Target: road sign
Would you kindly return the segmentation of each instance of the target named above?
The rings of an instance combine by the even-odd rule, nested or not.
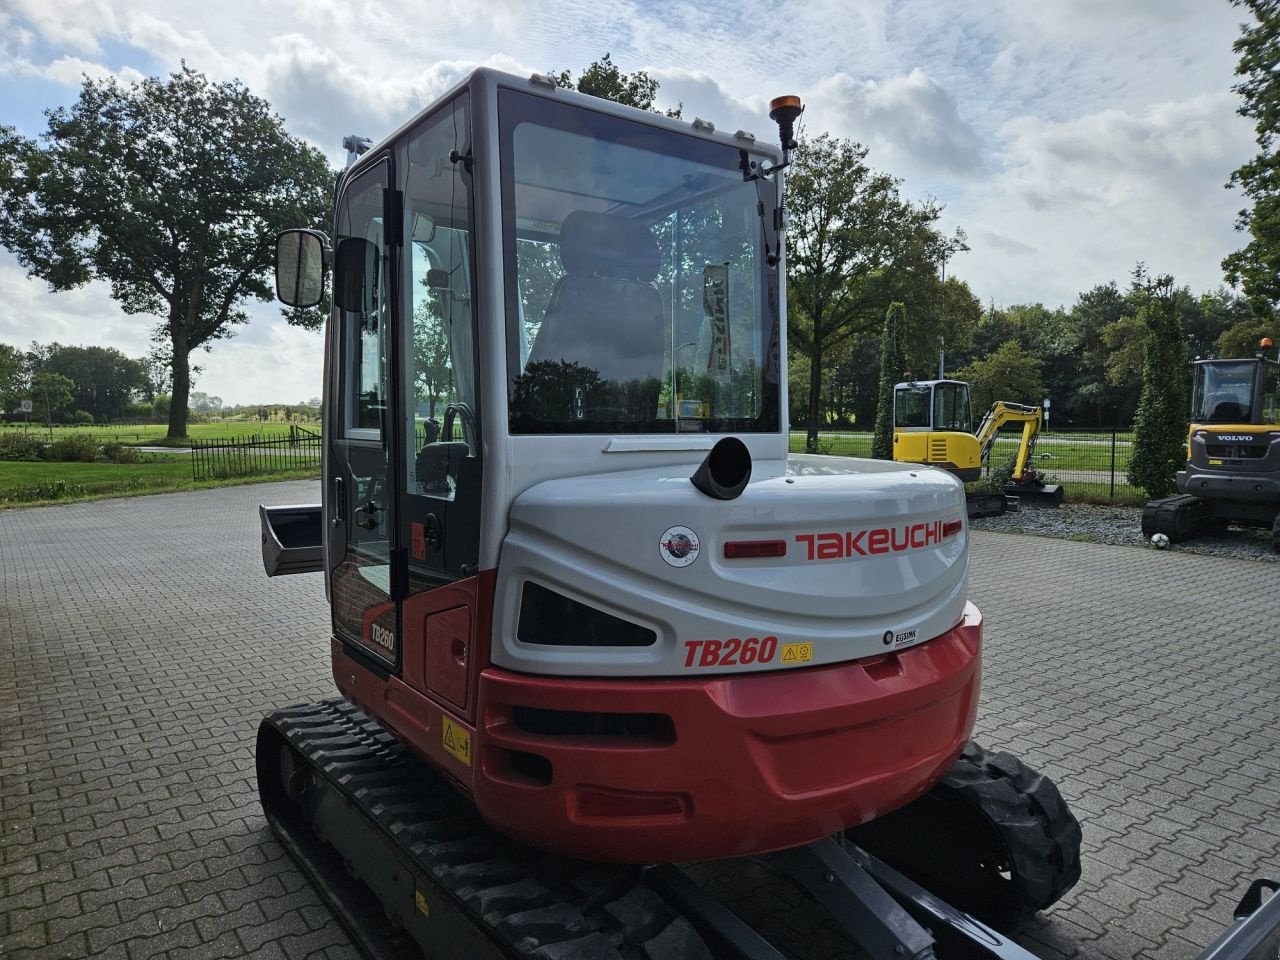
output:
[[[22,400],[20,403],[20,412],[29,413],[33,411],[33,402],[30,400]]]

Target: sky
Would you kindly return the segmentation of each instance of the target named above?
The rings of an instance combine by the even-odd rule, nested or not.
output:
[[[773,138],[766,103],[783,92],[805,99],[804,131],[850,138],[869,146],[868,163],[901,179],[904,196],[943,203],[942,226],[965,229],[971,249],[950,261],[947,274],[965,280],[984,304],[1070,306],[1081,292],[1108,281],[1124,284],[1137,261],[1202,293],[1222,284],[1221,258],[1244,243],[1233,225],[1245,199],[1224,186],[1231,172],[1256,152],[1251,123],[1237,116],[1232,45],[1247,14],[1223,0],[743,0],[572,0],[534,3],[527,0],[319,0],[294,8],[240,0],[5,0],[0,5],[0,123],[31,137],[45,131],[44,108],[74,103],[82,77],[116,76],[125,82],[175,71],[181,61],[219,81],[239,78],[285,118],[287,130],[320,146],[339,167],[345,133],[383,137],[480,64],[520,74],[585,67],[608,50],[624,71],[644,70],[661,82],[659,105],[683,103],[684,115]],[[320,394],[321,336],[286,326],[276,305],[262,304],[236,335],[192,356],[200,369],[194,387],[231,403],[301,402]],[[0,249],[0,341],[24,346],[31,341],[110,345],[136,357],[149,351],[153,321],[121,312],[102,283],[55,295]]]

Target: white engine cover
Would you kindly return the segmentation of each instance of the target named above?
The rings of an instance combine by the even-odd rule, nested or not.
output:
[[[738,499],[720,501],[698,491],[689,480],[689,467],[664,467],[551,480],[533,486],[515,498],[499,564],[491,657],[495,665],[523,672],[588,676],[679,676],[804,667],[866,658],[924,642],[954,627],[963,617],[967,594],[968,545],[964,488],[953,475],[937,469],[883,461],[803,455],[754,463],[752,479]],[[654,630],[658,641],[649,647],[559,646],[523,643],[516,639],[520,600],[525,581],[532,581],[587,605]],[[785,557],[725,559],[726,541],[785,540]]]

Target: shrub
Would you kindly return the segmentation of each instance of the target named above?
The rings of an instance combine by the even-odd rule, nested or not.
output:
[[[49,446],[49,455],[51,459],[61,461],[93,462],[98,457],[99,447],[97,441],[92,436],[84,435],[71,435],[55,441]]]
[[[117,442],[110,442],[102,446],[103,456],[112,463],[123,464],[131,464],[140,462],[141,458],[140,452],[134,447],[123,445]]]
[[[33,461],[41,458],[43,451],[43,443],[38,439],[24,432],[0,433],[0,460],[13,461]]]
[[[73,415],[72,422],[79,424],[92,424],[95,422],[93,414],[84,410],[76,410]]]

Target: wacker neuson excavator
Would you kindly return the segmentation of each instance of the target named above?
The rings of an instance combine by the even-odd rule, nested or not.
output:
[[[893,460],[936,466],[952,472],[967,484],[981,479],[983,464],[990,465],[994,445],[1002,430],[1016,423],[1020,428],[1019,446],[1009,469],[1009,476],[999,491],[974,489],[967,494],[968,517],[996,516],[1018,506],[1022,499],[1048,506],[1060,506],[1065,495],[1061,485],[1046,483],[1033,467],[1035,442],[1045,424],[1045,411],[1042,407],[1002,401],[994,402],[974,432],[972,425],[969,384],[961,380],[940,380],[899,382],[894,389]]]
[[[332,670],[341,699],[279,710],[262,721],[256,746],[259,789],[267,819],[369,956],[610,960],[804,957],[813,954],[811,927],[767,939],[730,884],[704,882],[708,862],[728,857],[793,889],[796,916],[813,909],[874,958],[1031,957],[997,930],[1055,902],[1078,879],[1080,830],[1053,784],[1012,757],[969,743],[978,697],[982,617],[967,599],[968,535],[961,481],[932,467],[787,454],[783,172],[791,160],[799,99],[774,100],[781,153],[742,130],[728,133],[566,91],[541,75],[523,79],[480,70],[377,146],[351,137],[349,165],[337,188],[334,236],[298,229],[277,238],[277,294],[293,307],[333,300],[325,347],[323,504],[262,509],[262,551],[268,574],[323,571],[332,614]],[[1232,925],[1208,957],[1275,958],[1280,898]]]

